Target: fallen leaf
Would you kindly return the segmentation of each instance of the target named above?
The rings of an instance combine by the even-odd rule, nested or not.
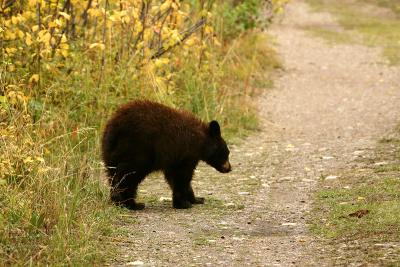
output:
[[[351,217],[354,217],[361,218],[369,213],[369,210],[365,210],[367,209],[363,210],[359,210],[353,213],[351,213],[347,216]]]

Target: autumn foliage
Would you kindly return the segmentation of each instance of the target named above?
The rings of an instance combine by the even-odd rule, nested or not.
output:
[[[118,105],[134,98],[147,98],[192,111],[205,120],[217,119],[223,125],[225,133],[236,135],[256,128],[256,120],[248,97],[256,92],[255,87],[268,84],[268,71],[278,66],[266,36],[259,34],[257,28],[265,26],[286,0],[259,1],[255,0],[187,0],[0,0],[0,210],[0,265],[22,265],[36,261],[40,265],[87,265],[99,260],[99,236],[109,235],[110,213],[118,212],[108,206],[108,190],[104,185],[103,167],[99,158],[99,134],[106,120]],[[269,16],[267,20],[262,19],[265,14]]]

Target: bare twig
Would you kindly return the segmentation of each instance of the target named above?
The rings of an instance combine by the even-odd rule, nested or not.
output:
[[[41,78],[40,76],[41,72],[41,45],[38,45],[37,52],[37,68],[39,76],[39,79],[38,84],[40,90]],[[37,22],[39,30],[40,32],[41,26],[41,17],[40,13],[41,13],[40,7],[40,3],[37,3],[36,6],[37,18]]]
[[[182,38],[171,46],[165,49],[166,48],[162,47],[150,58],[153,59],[158,58],[169,51],[182,43],[194,33],[199,29],[206,23],[206,19],[204,18],[202,18],[195,24],[185,31],[180,34],[183,35]]]
[[[198,67],[199,69],[201,66],[204,53],[204,50],[202,45],[204,38],[204,27],[202,27],[200,35],[200,43],[201,41],[200,51]],[[207,19],[206,18],[203,13],[204,7],[204,1],[206,0],[200,0],[200,11],[202,14],[202,18],[205,19]]]
[[[92,2],[92,0],[89,0],[87,5],[84,11],[81,16],[81,17],[83,21],[82,27],[85,28],[88,22],[88,10],[90,9]]]
[[[106,35],[107,23],[107,16],[108,0],[105,0],[104,18],[103,28],[102,35],[102,42],[104,46],[105,44]],[[105,47],[102,52],[101,63],[101,68],[100,75],[98,83],[98,87],[100,87],[100,86],[104,72],[105,62]]]
[[[133,46],[133,51],[135,51],[138,44],[140,40],[143,40],[145,28],[146,28],[146,23],[147,13],[149,9],[149,2],[148,2],[145,0],[143,0],[142,3],[140,19],[142,23],[142,29],[141,31],[136,38],[136,39]]]

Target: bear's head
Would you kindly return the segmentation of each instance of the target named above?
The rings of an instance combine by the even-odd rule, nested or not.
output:
[[[226,173],[231,171],[231,166],[229,160],[229,150],[225,141],[221,136],[221,132],[220,127],[217,121],[212,121],[208,124],[207,135],[207,140],[205,144],[204,150],[203,159],[206,163],[213,167],[217,170],[222,173]]]

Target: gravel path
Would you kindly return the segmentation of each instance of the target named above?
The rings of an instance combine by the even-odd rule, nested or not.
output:
[[[120,248],[119,255],[110,261],[111,265],[182,266],[329,266],[330,262],[318,240],[314,239],[308,231],[307,218],[312,202],[312,193],[318,186],[318,181],[327,176],[335,176],[343,169],[353,167],[360,163],[354,160],[357,151],[372,149],[377,139],[395,126],[400,114],[400,72],[398,68],[385,66],[379,50],[355,45],[330,45],[308,34],[303,28],[314,26],[339,27],[328,14],[312,13],[302,1],[291,1],[283,19],[271,29],[271,34],[276,37],[278,47],[285,69],[276,80],[275,89],[260,97],[259,112],[263,122],[263,131],[247,139],[239,145],[231,147],[233,172],[226,175],[220,174],[209,167],[202,165],[198,168],[194,182],[194,190],[198,195],[206,197],[207,203],[189,210],[173,210],[169,201],[170,191],[160,174],[145,180],[138,195],[147,205],[145,210],[138,212],[127,212],[119,224],[122,232],[113,242]]]

